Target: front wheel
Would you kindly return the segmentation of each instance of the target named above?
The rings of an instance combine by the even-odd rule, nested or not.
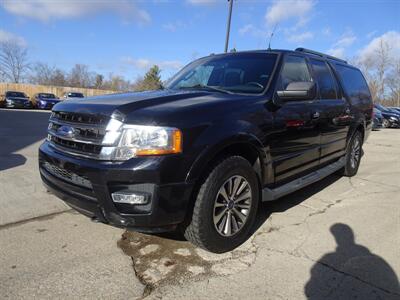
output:
[[[191,220],[189,224],[184,230],[184,234],[187,240],[200,247],[211,252],[218,253],[222,253],[232,250],[241,244],[246,241],[253,226],[256,215],[259,199],[259,186],[257,176],[249,162],[241,156],[232,156],[219,163],[210,173],[200,188],[195,203]]]
[[[390,124],[389,120],[385,119],[383,119],[382,126],[384,128],[390,128]]]
[[[345,157],[345,165],[343,173],[344,176],[351,177],[357,174],[361,159],[362,155],[362,145],[363,141],[362,134],[358,131],[356,131],[350,141],[348,145]]]

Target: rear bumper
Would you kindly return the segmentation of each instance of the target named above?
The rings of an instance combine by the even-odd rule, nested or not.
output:
[[[47,188],[70,206],[81,213],[95,220],[115,226],[143,232],[158,232],[171,230],[184,220],[192,190],[193,185],[182,182],[164,182],[160,179],[164,178],[171,171],[171,177],[175,176],[173,165],[175,160],[173,156],[140,158],[132,159],[125,163],[119,164],[104,163],[71,157],[58,152],[46,142],[39,148],[39,165],[42,181]],[[134,205],[114,203],[110,194],[119,190],[144,191],[149,195],[150,203],[145,205]],[[45,165],[47,163],[53,165],[79,177],[87,179],[90,183],[89,185],[76,184],[64,178],[49,172]]]

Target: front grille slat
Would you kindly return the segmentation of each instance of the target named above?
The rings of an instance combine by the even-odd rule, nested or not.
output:
[[[53,145],[62,147],[64,149],[70,154],[75,154],[81,156],[97,158],[100,154],[102,149],[102,142],[106,132],[106,127],[110,119],[109,117],[77,113],[57,112],[53,112],[50,118],[50,122],[48,130],[48,139]],[[64,128],[71,129],[71,132],[67,133],[63,132]]]
[[[85,188],[92,189],[92,185],[90,181],[85,177],[81,176],[52,164],[45,162],[43,165],[43,167],[47,172],[56,177],[63,180]]]

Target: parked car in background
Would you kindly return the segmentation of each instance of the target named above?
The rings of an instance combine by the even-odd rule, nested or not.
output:
[[[75,209],[95,221],[144,232],[161,232],[180,228],[188,240],[200,247],[216,253],[230,251],[245,241],[251,233],[260,201],[273,201],[338,171],[345,176],[353,176],[357,173],[362,157],[362,147],[372,128],[373,104],[368,86],[360,70],[342,60],[317,52],[300,48],[295,51],[274,50],[239,52],[209,56],[195,61],[184,68],[169,83],[164,90],[99,96],[82,101],[77,100],[63,101],[55,106],[49,121],[48,136],[39,151],[39,164],[41,177],[48,189]]]
[[[381,111],[374,107],[373,111],[374,115],[373,124],[373,130],[376,130],[382,127],[383,117]]]
[[[78,92],[66,92],[68,93],[64,93],[63,97],[65,100],[70,99],[84,98],[85,97],[82,93]]]
[[[389,107],[390,109],[395,111],[396,112],[400,113],[400,107]]]
[[[51,93],[38,93],[34,95],[33,100],[36,108],[43,109],[52,109],[52,107],[56,104],[61,101],[60,99],[53,94]]]
[[[398,113],[394,111],[387,108],[380,104],[374,104],[374,107],[380,111],[383,117],[382,126],[382,127],[387,128],[396,128],[400,127],[400,113]]]
[[[29,108],[27,109],[33,108],[33,103],[25,93],[16,91],[7,91],[4,96],[3,95],[1,100],[2,104],[1,107],[12,108]]]

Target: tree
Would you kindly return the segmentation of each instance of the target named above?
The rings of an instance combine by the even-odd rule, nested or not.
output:
[[[32,67],[32,74],[30,77],[30,81],[35,84],[46,85],[51,85],[53,84],[53,80],[55,73],[55,67],[52,67],[47,64],[39,62]]]
[[[148,72],[145,75],[143,79],[140,79],[135,82],[134,86],[134,90],[136,91],[155,90],[162,89],[163,86],[162,83],[160,74],[161,72],[160,68],[156,65],[154,65],[154,66],[150,68]]]
[[[1,76],[8,80],[12,82],[17,83],[21,82],[29,69],[28,54],[27,48],[17,41],[11,40],[0,43],[0,68]]]
[[[67,85],[67,81],[65,72],[64,71],[59,69],[55,69],[51,80],[51,84],[57,86],[65,86]]]
[[[369,85],[372,97],[375,101],[382,102],[387,98],[388,86],[388,74],[391,72],[393,59],[392,47],[388,42],[381,38],[377,47],[374,51],[363,57],[361,57],[357,63],[365,76]]]
[[[72,69],[69,76],[69,85],[73,87],[79,87],[86,88],[91,86],[94,84],[92,84],[94,80],[92,75],[89,71],[89,69],[87,65],[79,64],[75,64],[75,65]]]
[[[102,88],[104,80],[104,76],[100,74],[96,74],[95,81],[95,88],[99,89]]]
[[[390,72],[388,78],[388,84],[390,91],[390,97],[393,105],[400,107],[400,57],[394,64],[393,68]]]

